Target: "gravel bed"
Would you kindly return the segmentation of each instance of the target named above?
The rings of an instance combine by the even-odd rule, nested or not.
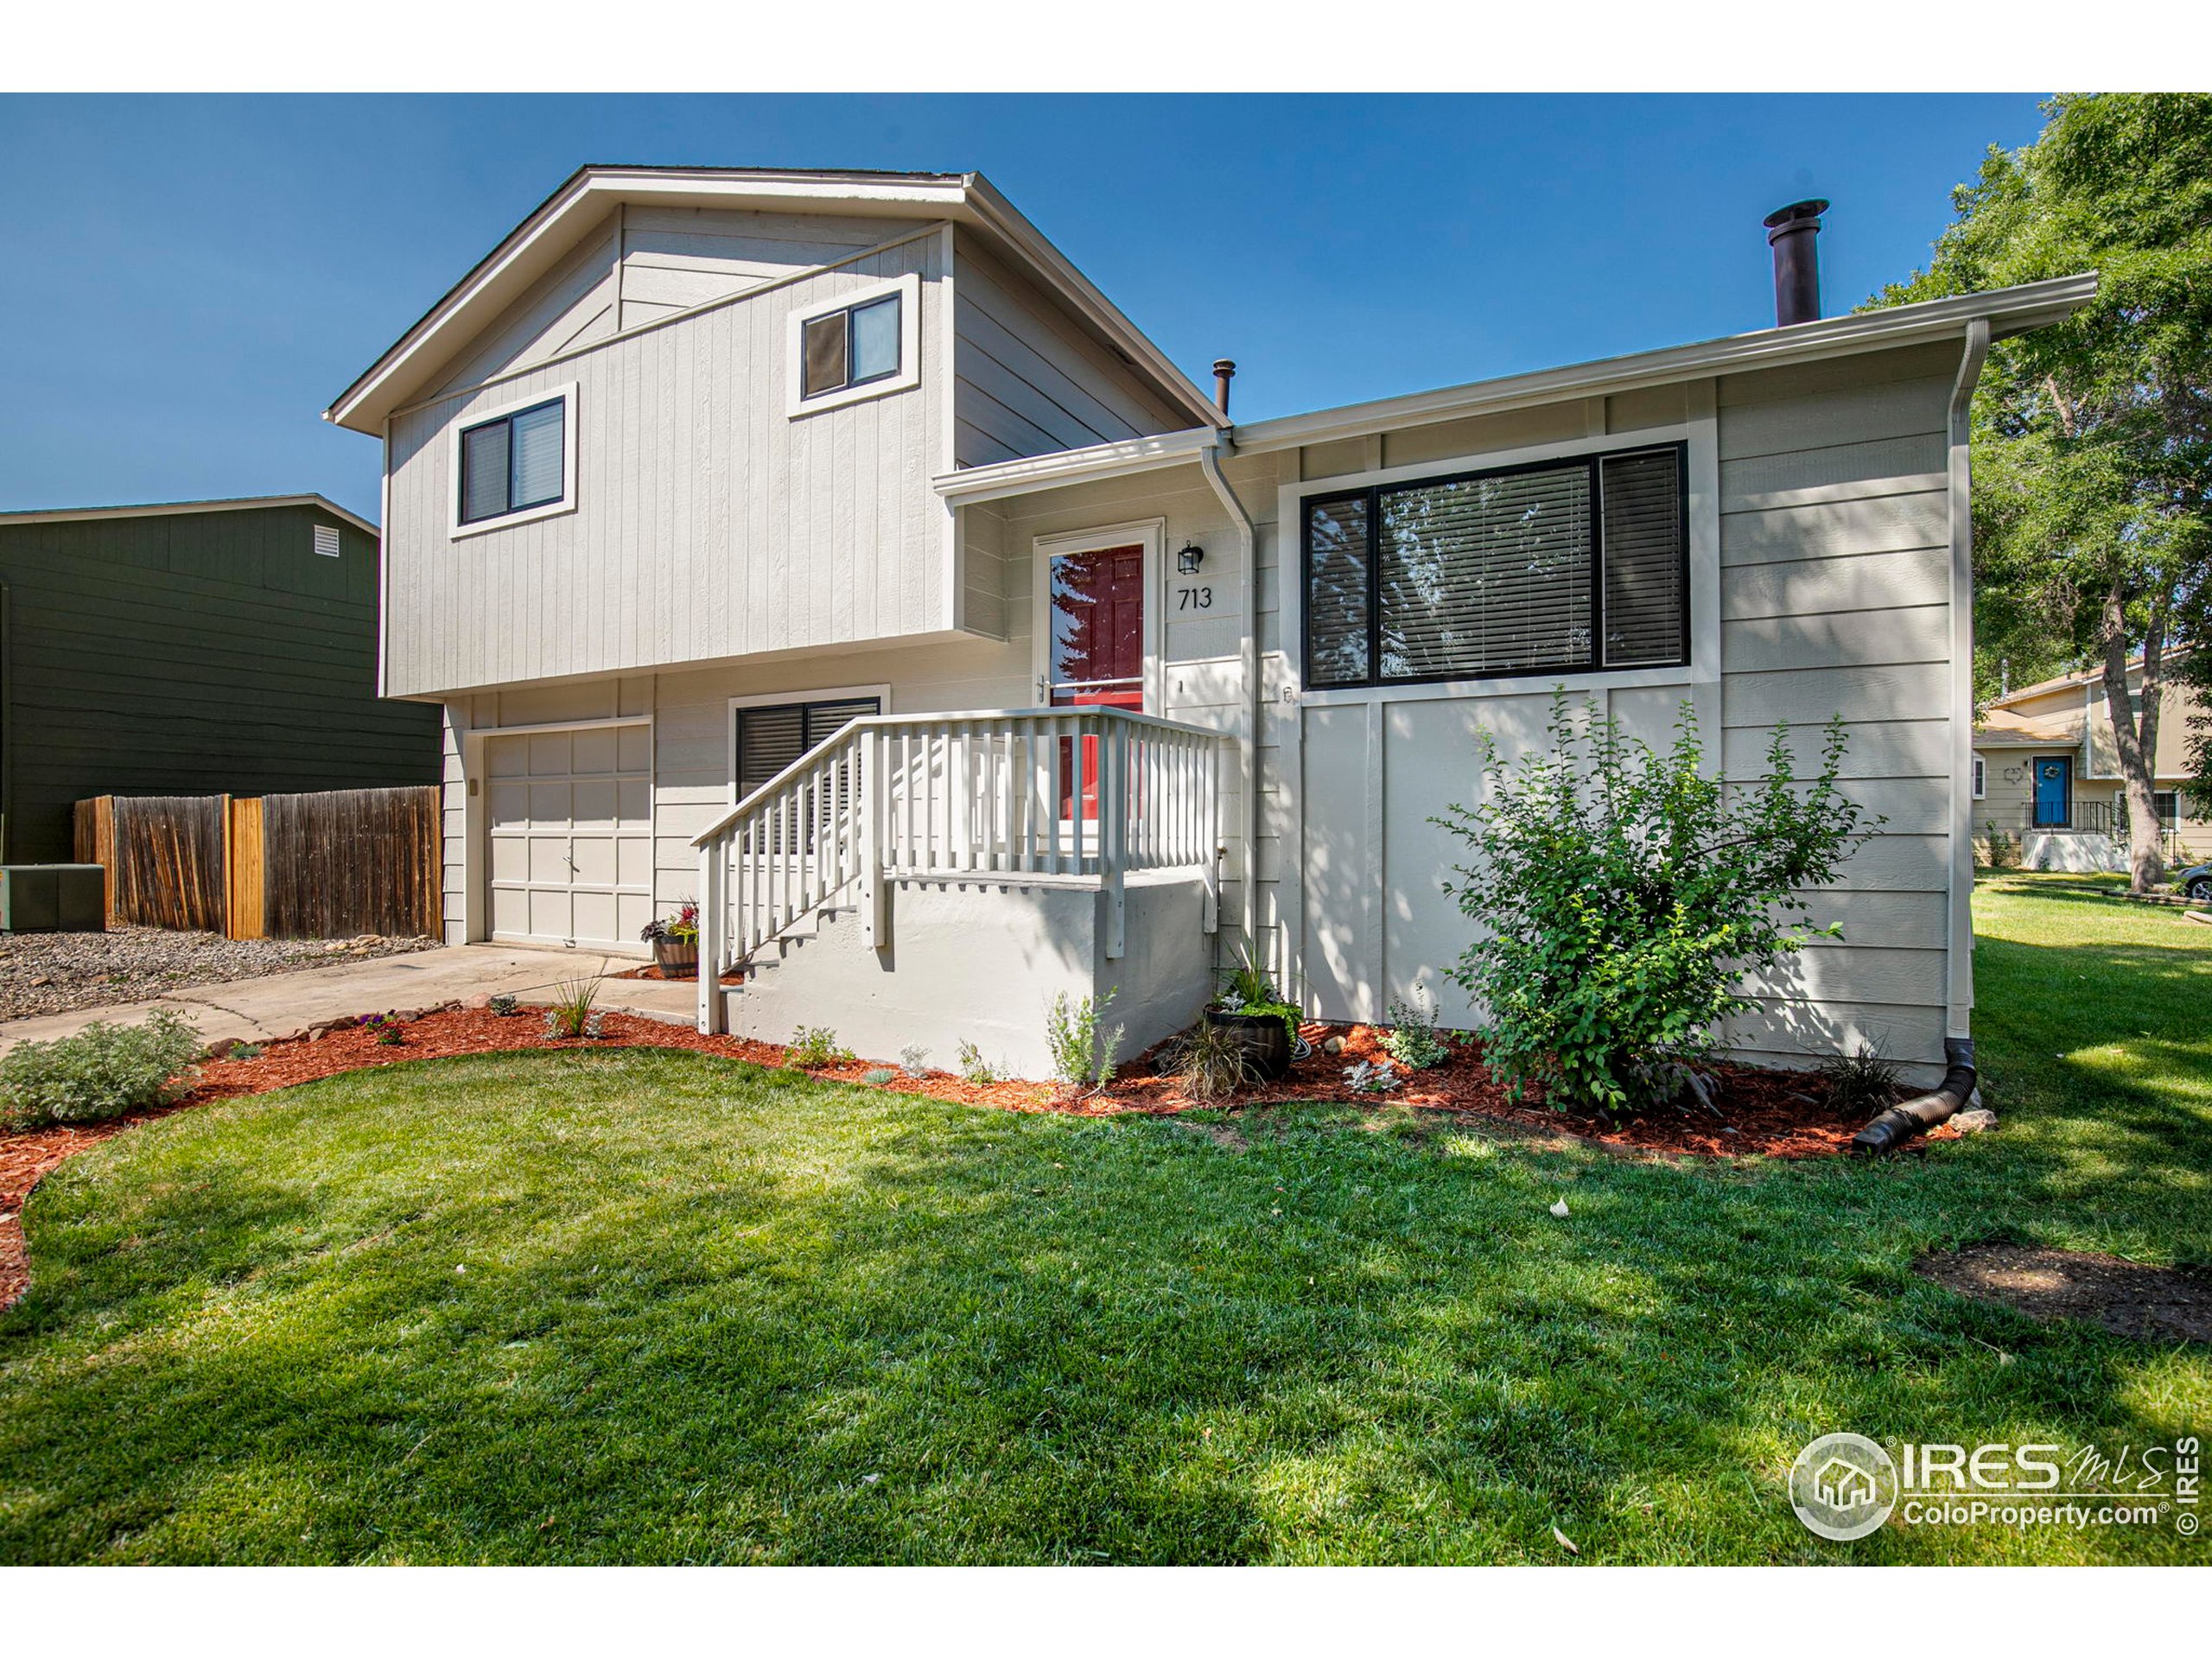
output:
[[[104,932],[0,934],[0,1021],[102,1006],[146,1001],[170,992],[305,968],[410,953],[436,947],[432,938],[365,936],[347,940],[229,940],[217,934],[125,925]]]

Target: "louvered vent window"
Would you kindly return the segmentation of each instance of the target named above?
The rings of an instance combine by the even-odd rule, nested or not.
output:
[[[335,526],[317,524],[313,527],[313,552],[319,556],[334,558],[341,556],[340,532]]]
[[[1441,681],[1688,662],[1687,559],[1681,447],[1671,447],[1376,487],[1304,503],[1306,679],[1315,687]]]
[[[878,699],[871,697],[740,708],[736,712],[734,769],[737,798],[741,801],[775,779],[779,773],[854,721],[880,713]]]

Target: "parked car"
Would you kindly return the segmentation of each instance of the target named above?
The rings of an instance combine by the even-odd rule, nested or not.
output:
[[[2174,879],[2175,889],[2190,900],[2212,904],[2212,862],[2200,864],[2181,872]]]

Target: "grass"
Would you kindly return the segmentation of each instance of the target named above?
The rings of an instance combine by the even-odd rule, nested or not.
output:
[[[2212,1427],[2212,1352],[2034,1325],[1919,1281],[1909,1264],[1923,1249],[1993,1237],[2111,1251],[2156,1262],[2212,1261],[2212,929],[2018,877],[1983,888],[1979,1031],[2004,1130],[1886,1163],[1646,1165],[1448,1131],[1406,1114],[1304,1107],[1185,1122],[1012,1116],[839,1087],[683,1053],[568,1052],[429,1061],[180,1114],[69,1161],[28,1206],[35,1288],[0,1324],[0,1561],[1548,1561],[1557,1525],[1590,1561],[2202,1560],[2175,1532],[1890,1527],[1854,1545],[1826,1544],[1800,1528],[1783,1492],[1789,1462],[1813,1434],[2140,1446]]]

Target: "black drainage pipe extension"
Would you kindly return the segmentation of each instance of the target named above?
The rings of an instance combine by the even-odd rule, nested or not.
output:
[[[1978,1075],[1974,1061],[1974,1049],[1972,1039],[1948,1039],[1945,1045],[1948,1067],[1943,1081],[1936,1090],[1883,1111],[1853,1138],[1852,1150],[1858,1154],[1878,1154],[1894,1151],[1911,1137],[1950,1118],[1965,1106],[1975,1089]]]

